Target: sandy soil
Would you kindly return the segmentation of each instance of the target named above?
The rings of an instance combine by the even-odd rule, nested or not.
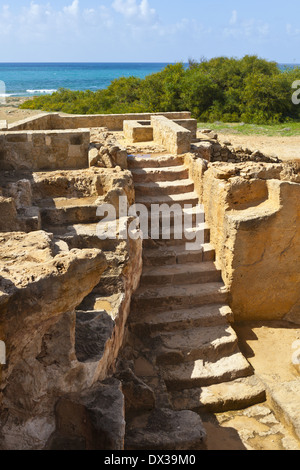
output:
[[[248,148],[253,151],[258,150],[267,155],[276,156],[283,160],[291,160],[300,159],[300,136],[282,137],[273,137],[257,135],[258,136],[253,135],[245,136],[247,135],[226,134],[218,133],[219,140],[223,143],[226,142],[230,142],[234,146],[241,146],[244,148]]]
[[[271,321],[269,322],[256,322],[245,324],[240,324],[235,326],[239,339],[241,349],[258,374],[268,383],[275,382],[275,383],[289,381],[299,378],[299,375],[295,367],[292,363],[293,347],[294,342],[300,340],[300,326],[282,321]]]
[[[267,400],[266,402],[243,410],[217,414],[215,415],[209,414],[202,416],[208,436],[208,450],[300,450],[300,443],[286,427],[280,422],[280,418],[275,415],[272,404]],[[300,328],[296,325],[278,321],[271,322],[256,322],[240,324],[235,326],[239,339],[240,348],[253,367],[256,373],[266,384],[270,385],[293,381],[299,379],[299,373],[292,363],[293,343],[300,340]]]
[[[5,104],[0,103],[0,120],[5,120],[9,123],[12,123],[16,121],[22,120],[35,115],[43,113],[43,112],[35,110],[26,110],[18,109],[19,105],[29,98],[12,97],[7,99]]]

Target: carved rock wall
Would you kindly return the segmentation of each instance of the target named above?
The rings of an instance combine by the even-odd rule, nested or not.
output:
[[[208,170],[202,162],[190,156],[186,158],[186,163],[190,168],[191,177],[197,181],[196,188],[204,205],[207,221],[211,231],[211,243],[215,246],[218,265],[222,271],[223,279],[230,292],[232,309],[237,321],[258,319],[270,320],[287,318],[295,322],[300,322],[300,274],[299,270],[300,256],[300,185],[298,181],[299,175],[293,166],[283,164],[249,163],[232,164],[218,163],[208,164]]]

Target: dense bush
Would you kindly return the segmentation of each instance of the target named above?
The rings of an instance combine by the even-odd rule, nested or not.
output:
[[[61,89],[51,95],[37,97],[24,103],[21,107],[28,109],[40,109],[46,111],[62,111],[67,113],[82,114],[174,111],[187,110],[192,112],[193,117],[205,122],[220,120],[228,122],[244,121],[250,123],[276,123],[300,119],[300,106],[295,106],[292,102],[292,84],[296,79],[300,80],[300,68],[281,71],[275,62],[270,62],[254,56],[246,56],[240,60],[231,58],[221,57],[199,62],[190,61],[188,68],[180,63],[168,66],[160,72],[150,75],[143,80],[133,77],[116,79],[105,90],[74,92],[65,89]]]

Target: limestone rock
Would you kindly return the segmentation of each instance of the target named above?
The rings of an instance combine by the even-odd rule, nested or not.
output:
[[[99,281],[107,264],[104,254],[99,250],[82,250],[74,249],[54,256],[55,248],[50,235],[41,231],[28,234],[22,232],[1,234],[0,253],[1,279],[0,304],[0,333],[7,346],[7,366],[2,366],[1,385],[1,405],[10,411],[9,418],[1,423],[1,446],[5,449],[41,449],[53,430],[53,406],[58,396],[89,386],[95,380],[94,371],[77,362],[75,351],[75,308]]]
[[[117,139],[114,134],[103,129],[94,129],[91,134],[91,149],[89,154],[90,166],[98,166],[108,168],[113,168],[119,166],[123,169],[127,169],[127,152],[125,148],[121,147]],[[95,154],[97,149],[97,155]]]
[[[205,159],[203,160],[211,161],[211,160],[213,153],[213,144],[210,142],[206,141],[202,141],[198,143],[193,143],[191,147],[192,152],[194,153],[201,158]]]
[[[150,415],[146,415],[138,418],[131,423],[131,427],[127,430],[125,444],[126,450],[171,450],[175,451],[186,450],[206,450],[206,433],[199,415],[190,411],[175,412],[168,409],[156,409]]]
[[[10,183],[7,187],[6,191],[8,192],[9,196],[13,198],[15,200],[16,208],[19,209],[32,206],[32,193],[31,184],[29,180],[27,179],[23,179],[21,180],[20,180],[15,183]]]
[[[211,242],[216,248],[218,266],[221,267],[225,283],[229,289],[232,301],[231,306],[237,320],[287,318],[297,323],[299,315],[299,301],[300,275],[297,267],[300,261],[299,238],[300,231],[299,204],[300,185],[293,182],[281,180],[284,164],[250,163],[230,164],[212,163],[204,174],[202,185],[202,201],[206,210],[206,218],[211,230]],[[202,176],[201,170],[197,173]]]
[[[119,373],[118,376],[122,383],[122,390],[125,398],[125,402],[126,412],[129,413],[135,412],[140,410],[144,411],[151,410],[155,407],[155,398],[153,390],[147,385],[139,378],[135,376],[135,375],[131,369],[127,369],[127,370]]]
[[[275,408],[275,412],[277,416],[281,418],[297,437],[300,438],[300,426],[299,407],[300,387],[300,383],[299,379],[291,382],[281,382],[278,384],[269,384],[270,389],[269,392],[272,399],[272,403]]]
[[[84,312],[76,311],[76,331],[75,346],[77,359],[81,362],[94,362],[98,361],[102,358],[106,345],[107,341],[111,338],[115,324],[110,315],[109,315],[104,311],[98,311]]]
[[[15,202],[13,198],[9,198],[1,197],[0,195],[0,208],[1,212],[0,225],[0,230],[1,232],[18,230],[19,228],[19,224],[17,218],[17,212]]]
[[[89,165],[90,167],[95,166],[97,166],[98,160],[99,152],[97,148],[91,148],[89,151]]]
[[[96,384],[89,390],[81,394],[63,398],[58,401],[55,411],[56,417],[56,429],[54,433],[51,437],[46,447],[52,450],[124,450],[125,425],[124,414],[124,401],[120,382],[112,378]]]

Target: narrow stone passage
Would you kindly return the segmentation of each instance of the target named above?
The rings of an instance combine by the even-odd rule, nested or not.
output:
[[[140,286],[132,300],[129,322],[129,338],[127,350],[127,359],[131,359],[134,374],[144,385],[154,392],[153,411],[158,422],[159,410],[185,413],[187,409],[199,413],[206,411],[218,412],[244,408],[265,400],[264,387],[253,374],[253,369],[239,350],[237,336],[231,325],[233,315],[228,303],[228,294],[221,277],[221,273],[215,266],[215,252],[210,243],[209,227],[203,222],[193,231],[204,230],[204,246],[195,251],[186,250],[184,233],[181,240],[175,239],[171,228],[171,239],[144,240],[143,259],[144,266]],[[192,179],[180,156],[168,156],[153,158],[140,158],[131,156],[128,161],[135,182],[136,202],[149,206],[153,204],[192,204],[194,213],[200,208]],[[149,436],[149,428],[155,430],[150,409],[143,409],[143,400],[140,404],[127,411],[127,436],[126,445],[128,449],[153,448],[154,443]],[[191,428],[187,421],[183,440],[188,441]],[[173,449],[185,448],[174,437]]]

